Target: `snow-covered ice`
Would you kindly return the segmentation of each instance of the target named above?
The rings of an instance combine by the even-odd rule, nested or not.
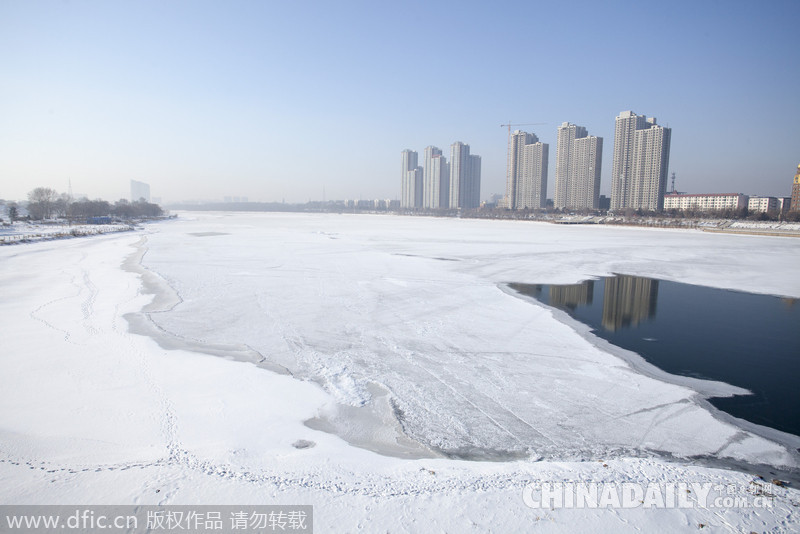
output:
[[[597,526],[600,531],[697,529],[699,523],[737,530],[795,529],[800,516],[798,491],[779,487],[770,509],[531,510],[521,501],[524,485],[536,480],[651,481],[703,481],[748,485],[753,474],[692,465],[692,458],[717,458],[756,472],[772,465],[785,474],[797,469],[796,439],[738,425],[703,402],[697,391],[734,392],[735,387],[670,379],[603,344],[557,313],[505,290],[504,283],[573,283],[589,277],[623,273],[800,298],[800,242],[791,238],[712,234],[696,231],[547,225],[543,223],[377,216],[272,214],[183,214],[180,220],[140,232],[0,248],[0,317],[6,333],[0,369],[0,503],[313,504],[317,531],[522,531],[534,525],[560,532]],[[451,458],[508,460],[504,462],[462,461]],[[300,439],[315,446],[293,448]]]
[[[691,401],[694,390],[646,378],[617,357],[604,352],[553,318],[553,313],[502,290],[504,282],[575,282],[582,278],[622,272],[667,278],[678,275],[689,281],[711,275],[730,284],[733,273],[744,274],[735,246],[703,247],[704,236],[674,232],[651,235],[639,231],[557,227],[552,225],[385,217],[283,217],[255,216],[237,220],[226,217],[166,228],[150,240],[144,265],[167,279],[184,301],[172,311],[151,316],[162,329],[192,340],[215,344],[244,344],[301,378],[317,380],[341,406],[362,406],[370,401],[369,383],[385,388],[407,435],[436,452],[472,458],[493,458],[511,455],[551,458],[592,458],[620,451],[647,449],[681,456],[718,455],[773,464],[795,465],[782,448],[713,418],[708,410]],[[779,294],[799,291],[789,272],[768,278]],[[763,264],[783,243],[772,243],[772,251],[753,251]],[[336,420],[352,435],[350,417]]]

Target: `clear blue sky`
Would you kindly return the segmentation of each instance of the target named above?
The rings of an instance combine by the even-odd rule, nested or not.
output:
[[[448,152],[451,142],[462,141],[483,158],[482,198],[505,190],[506,121],[547,124],[528,128],[550,145],[550,198],[553,191],[556,127],[568,120],[605,139],[601,193],[609,192],[614,119],[624,109],[654,117],[674,130],[669,171],[676,171],[678,189],[690,192],[720,192],[788,196],[800,153],[800,1],[539,2],[531,1],[457,2],[79,1],[0,0],[0,198],[19,199],[39,185],[66,191],[69,178],[74,192],[110,199],[128,197],[130,178],[151,183],[152,194],[168,201],[241,195],[253,200],[303,201],[326,198],[400,198],[400,150],[436,145]]]

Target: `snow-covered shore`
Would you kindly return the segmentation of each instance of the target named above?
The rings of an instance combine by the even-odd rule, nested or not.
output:
[[[44,224],[19,221],[12,224],[5,224],[0,227],[0,245],[18,244],[49,240],[100,235],[109,233],[130,231],[134,228],[129,224]]]
[[[759,482],[755,474],[668,461],[664,457],[720,456],[743,463],[796,467],[796,451],[738,427],[706,410],[689,387],[653,379],[595,346],[542,308],[502,292],[501,282],[567,283],[616,271],[800,298],[800,283],[795,274],[800,247],[780,238],[697,234],[684,231],[558,227],[510,222],[357,216],[259,215],[197,215],[143,232],[0,248],[1,318],[6,334],[0,369],[0,504],[313,504],[316,531],[416,532],[625,531],[696,531],[701,524],[724,531],[796,530],[800,516],[800,493],[790,488],[772,487],[772,507],[533,509],[522,501],[528,483],[570,481],[657,483],[699,482],[737,488],[743,496]],[[503,462],[457,461],[442,456],[461,447],[476,457],[487,451],[524,452],[519,460]],[[152,337],[132,333],[124,316],[147,310],[160,332]],[[140,251],[151,278],[120,266]],[[295,377],[259,368],[245,360],[262,358],[268,367],[288,369]],[[325,421],[335,433],[315,430],[304,421]],[[397,444],[401,429],[413,440]],[[403,427],[398,429],[395,409],[402,412]],[[301,440],[315,445],[305,448],[291,446]]]

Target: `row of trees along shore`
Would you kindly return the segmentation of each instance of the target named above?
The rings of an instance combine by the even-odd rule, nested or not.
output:
[[[27,211],[31,220],[41,220],[58,218],[81,221],[96,217],[115,217],[124,219],[158,217],[163,215],[163,210],[159,205],[147,202],[143,198],[132,202],[125,199],[121,199],[112,204],[104,200],[90,200],[86,199],[74,200],[67,194],[58,192],[53,189],[42,187],[38,187],[28,193]],[[14,214],[9,210],[12,219],[16,218],[17,210],[12,207]]]

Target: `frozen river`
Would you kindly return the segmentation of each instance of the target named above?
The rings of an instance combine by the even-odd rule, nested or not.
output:
[[[795,465],[796,457],[776,442],[789,437],[751,428],[747,431],[702,400],[702,394],[726,395],[743,391],[727,384],[666,376],[626,353],[597,340],[559,315],[504,288],[506,283],[573,283],[586,278],[622,273],[793,297],[800,297],[800,280],[794,273],[800,254],[796,239],[709,235],[698,232],[598,227],[569,227],[537,223],[381,216],[252,214],[188,214],[148,235],[142,265],[170,285],[157,290],[167,303],[149,313],[161,342],[212,347],[220,354],[252,360],[318,384],[337,401],[306,424],[335,433],[360,446],[392,455],[419,457],[442,455],[469,459],[552,458],[579,459],[656,453],[672,456],[715,456],[760,463]]]
[[[696,532],[700,524],[712,530],[797,532],[799,492],[791,487],[764,485],[777,476],[797,484],[797,439],[738,421],[718,411],[703,398],[742,391],[727,384],[669,376],[637,357],[591,335],[588,327],[509,289],[508,282],[564,284],[617,272],[788,297],[800,297],[800,240],[676,231],[390,216],[183,213],[179,219],[120,234],[0,247],[0,322],[5,326],[0,366],[0,500],[4,505],[57,504],[193,505],[202,504],[300,504],[313,506],[314,527],[320,532],[526,532],[539,525],[549,532]],[[689,504],[576,509],[531,507],[528,490],[537,483],[583,480],[616,489],[700,483],[742,500],[742,506],[716,505],[693,490]],[[771,495],[768,508],[754,501],[766,491]]]

